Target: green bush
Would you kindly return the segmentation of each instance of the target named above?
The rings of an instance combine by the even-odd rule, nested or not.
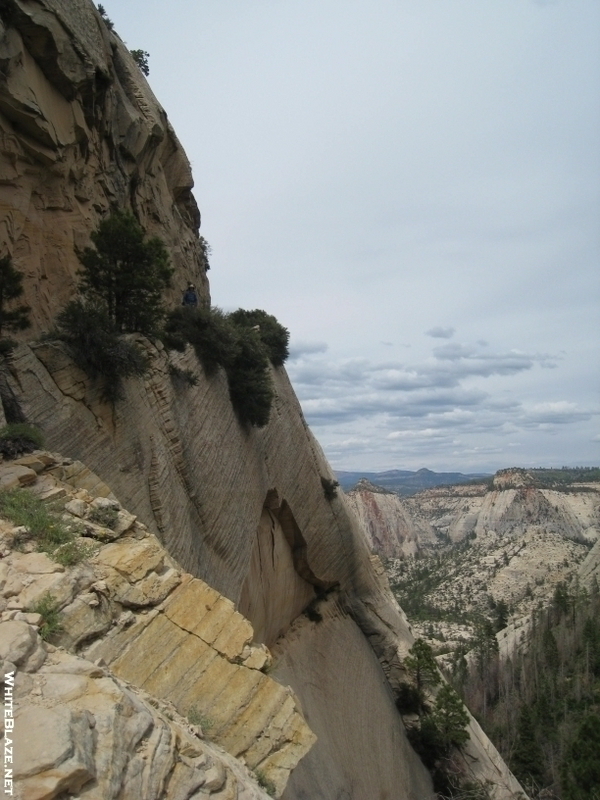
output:
[[[270,373],[268,357],[256,332],[249,330],[241,330],[237,341],[238,347],[238,353],[225,367],[227,374],[230,398],[237,416],[241,423],[263,428],[268,423],[272,401],[274,396],[274,390]]]
[[[210,377],[221,367],[226,371],[231,402],[241,423],[261,427],[267,424],[274,395],[274,390],[268,361],[280,366],[287,355],[287,332],[274,318],[262,311],[246,312],[240,310],[228,316],[218,309],[191,309],[182,307],[172,311],[167,318],[163,334],[163,341],[168,348],[183,351],[188,342],[192,345],[206,375]],[[256,319],[261,320],[259,331],[253,323]]]
[[[332,501],[337,495],[337,490],[339,486],[339,482],[329,478],[322,476],[320,477],[321,483],[324,493],[325,498],[329,501]]]
[[[401,714],[417,714],[421,712],[422,706],[422,696],[415,686],[406,682],[401,682],[399,686],[399,691],[396,700],[396,706]]]
[[[174,382],[180,382],[190,387],[197,386],[199,382],[198,376],[191,370],[182,368],[174,364],[169,364],[169,373]]]
[[[107,506],[108,507],[98,507],[93,509],[87,518],[92,522],[110,529],[115,530],[118,520],[118,511],[116,508]]]
[[[40,635],[43,640],[47,641],[62,630],[62,626],[60,621],[59,602],[47,591],[30,609],[31,612],[40,614],[43,620],[40,629]]]
[[[257,331],[261,340],[266,348],[271,363],[276,367],[282,366],[288,358],[289,352],[289,331],[277,321],[275,317],[260,309],[250,310],[239,309],[230,315],[230,319],[238,326]]]
[[[108,17],[104,8],[102,4],[98,4],[97,9],[105,25],[109,31],[112,31],[114,27],[114,23]]]
[[[35,540],[40,551],[45,552],[54,560],[66,566],[78,563],[89,555],[89,551],[83,543],[77,541],[75,533],[49,507],[33,494],[24,489],[0,490],[0,514],[17,526],[22,526],[27,529],[28,533],[26,538]]]
[[[187,343],[191,344],[207,376],[213,376],[221,366],[226,368],[238,354],[237,332],[225,314],[218,308],[209,309],[180,307],[169,313],[164,329],[163,340],[166,346],[181,352]]]
[[[147,51],[140,49],[135,49],[130,51],[131,55],[143,74],[147,77],[149,74],[149,66],[148,62],[150,55]]]
[[[133,376],[141,376],[148,370],[148,360],[134,343],[122,337],[102,304],[79,299],[70,302],[56,319],[56,336],[66,344],[76,364],[93,380],[101,382],[103,398],[114,403],[123,396],[123,379]]]
[[[0,452],[5,458],[12,459],[24,453],[29,453],[44,446],[43,434],[34,426],[24,423],[13,423],[6,426],[0,430]]]

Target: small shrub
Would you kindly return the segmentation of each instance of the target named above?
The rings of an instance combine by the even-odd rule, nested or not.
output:
[[[97,9],[105,25],[109,31],[112,31],[114,27],[114,23],[108,17],[104,8],[102,4],[98,4]]]
[[[241,315],[259,314],[261,320],[270,320],[264,324],[266,334],[276,326],[285,331],[274,318],[262,312],[237,312],[233,315],[226,315],[219,309],[193,309],[182,307],[174,310],[168,315],[162,336],[165,346],[182,352],[188,342],[192,345],[206,375],[210,377],[216,373],[220,367],[224,368],[227,375],[230,399],[240,423],[260,427],[267,424],[274,395],[274,390],[269,367],[269,358],[279,365],[283,363],[284,355],[280,345],[278,349],[272,344],[267,344],[255,326],[248,323],[255,318]]]
[[[396,701],[396,706],[401,714],[419,714],[423,706],[421,694],[415,686],[406,682],[402,682],[399,687],[399,692]]]
[[[149,74],[149,69],[148,60],[150,55],[147,51],[140,49],[135,49],[130,51],[131,55],[143,74],[147,77]]]
[[[337,490],[339,486],[339,482],[323,476],[321,476],[321,482],[324,493],[325,498],[330,501],[337,497]]]
[[[181,307],[174,310],[169,314],[164,328],[163,339],[166,346],[182,352],[187,342],[192,345],[206,375],[210,377],[215,374],[220,367],[225,367],[234,359],[238,352],[236,331],[224,313],[219,308],[197,308]]]
[[[257,767],[254,771],[257,781],[259,784],[270,796],[275,797],[276,795],[276,787],[274,783],[267,777],[264,771]]]
[[[304,613],[310,621],[318,623],[322,621],[323,617],[321,613],[317,607],[318,598],[314,598],[305,609]]]
[[[188,711],[187,716],[189,722],[193,725],[199,726],[204,734],[207,735],[210,729],[214,727],[214,720],[210,717],[202,714],[194,704]]]
[[[44,442],[42,433],[34,426],[24,423],[13,423],[6,426],[0,430],[0,453],[6,458],[12,459],[24,453],[29,453],[35,450],[43,447]]]
[[[169,373],[174,382],[179,382],[187,386],[192,387],[197,386],[199,382],[198,376],[191,370],[178,367],[177,365],[171,364],[169,366]]]
[[[97,507],[92,510],[88,516],[89,521],[107,528],[114,530],[118,521],[118,510],[113,507],[108,506],[104,507]]]
[[[271,363],[276,367],[282,366],[288,358],[289,352],[289,331],[279,323],[275,317],[260,309],[250,310],[239,309],[230,315],[230,319],[238,326],[256,330],[267,351]]]
[[[263,427],[268,423],[274,392],[269,367],[268,357],[256,333],[250,330],[241,330],[238,340],[239,351],[234,359],[225,366],[227,374],[230,399],[240,422],[257,427]]]
[[[43,621],[40,630],[40,635],[43,640],[47,641],[62,630],[58,601],[47,591],[30,609],[31,612],[41,614]]]
[[[89,550],[80,542],[76,542],[76,534],[47,506],[40,500],[25,489],[0,490],[0,514],[18,526],[24,526],[28,532],[27,539],[36,541],[38,550],[47,553],[51,558],[64,566],[70,566],[81,561],[89,555]]]
[[[18,345],[18,342],[12,339],[4,337],[0,339],[0,357],[6,357],[10,356],[15,347]]]
[[[122,337],[102,304],[83,300],[75,300],[70,302],[58,316],[56,322],[57,327],[56,336],[66,344],[75,362],[90,378],[101,382],[104,399],[114,403],[123,396],[123,379],[133,376],[142,376],[148,370],[148,360],[134,343]]]

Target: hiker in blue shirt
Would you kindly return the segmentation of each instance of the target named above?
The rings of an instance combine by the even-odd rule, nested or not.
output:
[[[196,308],[198,307],[198,298],[194,284],[189,283],[187,288],[183,295],[182,301],[182,305],[187,307]]]

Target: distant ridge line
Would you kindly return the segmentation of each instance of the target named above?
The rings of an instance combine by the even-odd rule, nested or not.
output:
[[[493,473],[473,473],[465,474],[458,472],[445,472],[437,473],[425,468],[415,471],[394,469],[380,472],[336,471],[336,477],[344,491],[348,491],[355,487],[362,479],[382,488],[405,495],[410,495],[435,486],[467,483],[478,480],[486,480],[493,477]]]

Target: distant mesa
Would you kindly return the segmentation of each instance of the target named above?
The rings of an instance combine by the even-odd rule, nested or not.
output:
[[[380,492],[384,491],[395,492],[405,496],[413,495],[420,491],[442,485],[463,484],[478,480],[485,481],[493,476],[489,473],[481,473],[465,474],[457,472],[447,473],[437,473],[423,467],[417,471],[395,470],[374,473],[370,472],[361,472],[339,471],[335,473],[342,489],[346,492],[354,488],[362,490],[368,490],[365,484],[369,482],[373,488],[369,490]]]

